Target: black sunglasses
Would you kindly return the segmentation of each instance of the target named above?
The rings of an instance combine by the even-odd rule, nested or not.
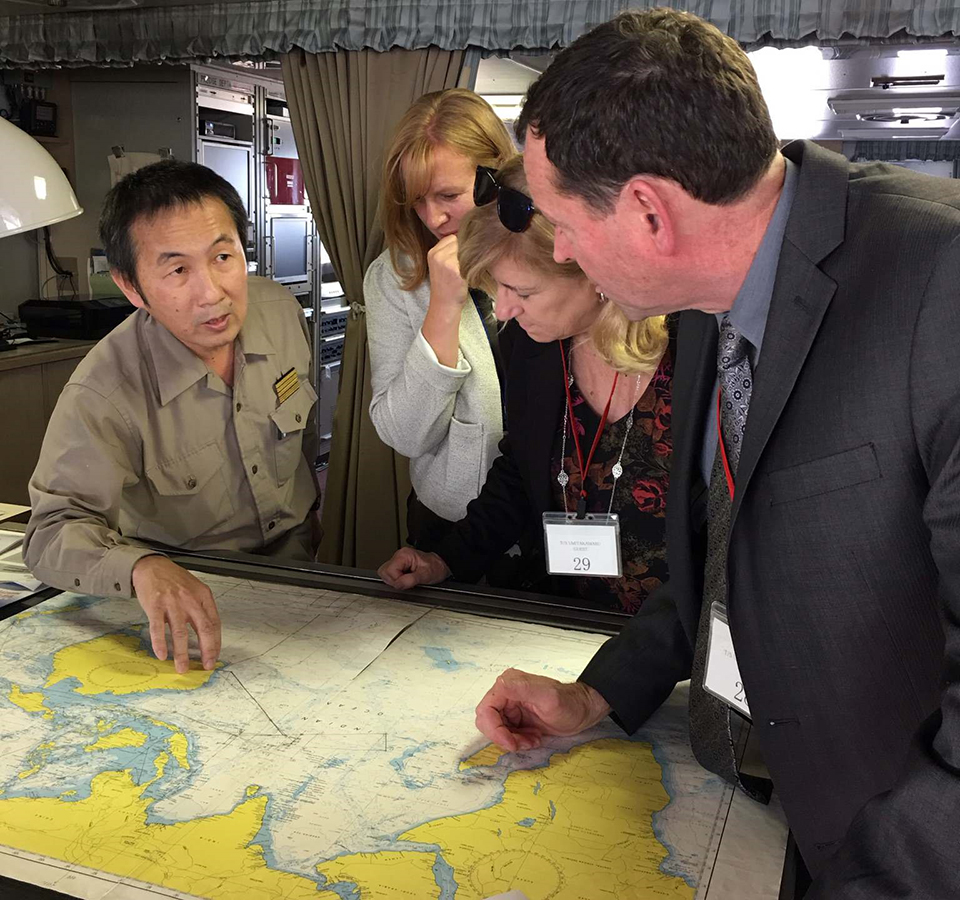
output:
[[[536,209],[531,199],[520,191],[500,185],[496,178],[496,170],[490,167],[477,165],[473,197],[476,206],[483,206],[497,200],[498,217],[503,226],[512,232],[519,233],[525,231],[529,226]]]

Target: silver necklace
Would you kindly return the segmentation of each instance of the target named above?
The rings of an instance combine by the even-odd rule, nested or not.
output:
[[[638,375],[636,381],[636,387],[637,395],[631,406],[627,421],[623,440],[617,461],[612,468],[613,482],[607,516],[611,512],[618,480],[623,475],[622,459],[629,436],[633,426],[635,407],[640,398],[639,394],[642,376]],[[557,481],[561,487],[564,501],[565,513],[569,513],[568,501],[565,488],[569,482],[569,476],[565,469],[565,452],[569,419],[569,405],[564,401],[564,413],[561,454],[561,467],[557,477]],[[573,387],[572,359],[568,379],[568,387]],[[581,477],[585,480],[587,473],[581,473]]]

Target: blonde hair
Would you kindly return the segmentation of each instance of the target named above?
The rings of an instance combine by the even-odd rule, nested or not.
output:
[[[424,94],[407,111],[398,124],[385,158],[380,191],[380,216],[393,266],[405,290],[413,290],[427,278],[427,252],[437,241],[421,221],[414,208],[430,186],[433,151],[441,145],[466,157],[475,164],[496,167],[515,152],[505,127],[488,103],[472,91],[457,88]]]
[[[460,269],[469,286],[483,290],[491,296],[496,296],[497,286],[491,274],[492,267],[502,258],[510,258],[518,264],[543,275],[578,280],[588,278],[575,262],[556,263],[553,258],[554,228],[544,216],[535,211],[527,229],[519,233],[508,231],[499,221],[496,201],[469,212],[462,220],[458,236]],[[613,303],[607,303],[591,328],[590,336],[599,357],[615,370],[628,375],[646,374],[657,367],[669,341],[665,316],[649,317],[640,321],[630,321]],[[496,175],[499,184],[530,195],[523,169],[522,156],[517,154],[506,162]]]

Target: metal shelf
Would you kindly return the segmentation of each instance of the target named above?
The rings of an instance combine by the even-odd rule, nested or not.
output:
[[[240,146],[250,148],[254,145],[252,140],[242,140],[229,138],[218,135],[208,135],[198,132],[197,139],[212,143],[216,143],[234,146]]]

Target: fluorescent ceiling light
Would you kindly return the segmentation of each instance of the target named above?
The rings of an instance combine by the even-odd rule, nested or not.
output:
[[[881,126],[873,128],[840,128],[840,134],[843,140],[878,140],[882,141],[896,139],[921,140],[937,140],[947,133],[948,128],[914,127],[905,126],[895,127],[886,127]]]
[[[947,52],[946,48],[926,49],[917,48],[898,51],[897,58],[889,61],[888,70],[885,74],[898,77],[941,76],[946,75],[946,62]]]
[[[520,115],[522,108],[523,94],[481,94],[482,98],[490,104],[498,118],[502,121],[509,122],[515,121]]]
[[[829,67],[818,47],[807,47],[795,49],[781,49],[766,47],[748,54],[755,71],[765,100],[769,109],[776,134],[781,139],[809,138],[819,136],[822,130],[823,104],[822,95],[817,91],[828,87]]]
[[[800,48],[781,48],[767,47],[747,53],[764,91],[780,88],[785,88],[796,92],[799,87],[810,88],[818,87],[829,71],[820,48],[811,46]]]
[[[942,113],[949,116],[955,116],[960,108],[960,89],[953,88],[901,89],[868,89],[847,90],[839,92],[827,100],[828,105],[835,114],[840,116],[880,114]]]
[[[901,49],[897,53],[897,57],[901,59],[908,59],[921,62],[934,61],[940,62],[946,57],[948,52],[946,48],[931,48],[918,47],[914,48]]]
[[[512,106],[521,104],[525,95],[523,94],[494,94],[486,93],[481,95],[483,99],[487,101],[492,107],[508,105]]]

